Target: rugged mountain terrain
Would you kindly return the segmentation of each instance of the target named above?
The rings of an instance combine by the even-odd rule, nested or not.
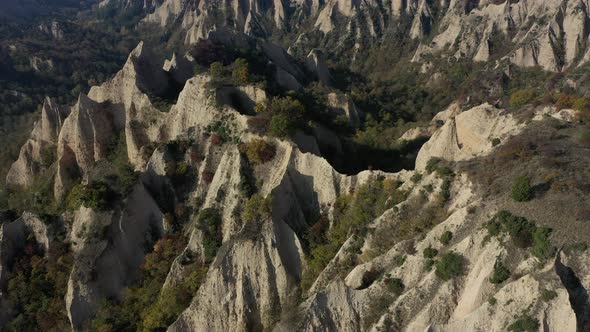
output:
[[[3,330],[144,331],[590,331],[590,272],[589,137],[590,102],[584,95],[585,77],[550,73],[585,65],[587,22],[586,2],[562,1],[275,1],[225,2],[173,1],[107,1],[100,3],[99,8],[143,8],[139,25],[157,24],[164,32],[182,34],[187,47],[161,61],[148,44],[141,41],[114,76],[80,94],[71,106],[46,97],[35,126],[6,177],[9,208],[0,215],[0,324]],[[493,103],[462,95],[438,110],[417,107],[428,92],[396,94],[401,85],[372,86],[360,79],[342,82],[344,75],[359,76],[353,69],[396,34],[410,38],[397,58],[421,71],[449,74],[441,63],[449,60],[482,62],[500,76],[479,76]],[[519,87],[520,67],[534,66],[540,80]],[[347,53],[348,73],[332,60]],[[366,96],[356,83],[373,87]],[[418,112],[411,116],[391,107]],[[404,117],[419,119],[409,127]]]
[[[191,44],[206,36],[212,28],[224,25],[252,36],[289,35],[294,41],[289,48],[294,52],[307,52],[318,46],[330,46],[331,54],[336,57],[346,54],[352,55],[349,60],[363,62],[362,57],[371,47],[396,46],[413,54],[412,61],[429,64],[429,56],[450,55],[457,59],[467,58],[477,62],[497,61],[496,65],[508,62],[524,67],[540,66],[549,71],[559,71],[585,64],[590,58],[587,46],[589,13],[587,2],[582,0],[558,0],[544,1],[434,0],[360,1],[347,0],[311,1],[189,1],[167,0],[160,3],[145,2],[144,7],[147,14],[141,22],[157,24],[164,28],[179,29],[184,32],[184,43]],[[116,1],[110,0],[100,4],[106,6]],[[122,1],[123,7],[129,6],[129,2]]]

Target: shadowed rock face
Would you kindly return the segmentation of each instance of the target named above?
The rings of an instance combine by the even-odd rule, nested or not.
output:
[[[579,278],[571,268],[563,264],[561,256],[556,257],[555,271],[567,290],[569,297],[569,301],[576,316],[577,331],[587,331],[590,327],[590,304],[587,290],[581,282]]]

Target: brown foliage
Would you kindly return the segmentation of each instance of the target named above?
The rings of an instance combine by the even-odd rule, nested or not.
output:
[[[262,139],[253,139],[246,144],[246,154],[251,163],[258,164],[262,164],[267,162],[273,159],[276,153],[276,147],[272,144]]]

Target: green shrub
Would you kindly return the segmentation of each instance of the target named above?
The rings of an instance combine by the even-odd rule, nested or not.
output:
[[[546,289],[543,289],[541,292],[541,298],[544,302],[548,302],[552,300],[558,296],[558,295],[555,291]]]
[[[406,199],[407,193],[398,189],[399,185],[392,180],[374,178],[358,187],[354,193],[340,196],[334,205],[334,214],[332,228],[315,223],[313,227],[319,226],[328,234],[315,234],[306,238],[311,239],[318,239],[323,242],[310,242],[311,251],[308,269],[304,273],[302,281],[302,288],[307,289],[319,274],[336,254],[344,242],[351,236],[355,234],[362,234],[367,231],[366,226],[386,210]],[[405,256],[398,255],[394,260],[396,265],[401,266],[405,260]]]
[[[532,102],[536,97],[536,92],[532,89],[522,89],[516,91],[511,94],[509,102],[510,106],[514,108],[519,108],[523,106]]]
[[[566,246],[564,250],[568,253],[573,252],[583,252],[587,250],[588,248],[588,244],[584,242],[575,242],[577,243],[573,243]]]
[[[411,181],[415,183],[419,183],[422,179],[423,175],[421,173],[417,172],[413,174],[411,178]]]
[[[197,227],[203,232],[203,244],[205,260],[208,261],[213,261],[219,247],[221,246],[222,240],[221,226],[222,222],[219,212],[214,208],[207,208],[200,211],[197,220]]]
[[[502,141],[498,138],[496,138],[492,139],[492,143],[491,141],[493,147],[494,147],[500,144],[501,142]]]
[[[187,173],[188,169],[188,165],[186,162],[182,161],[178,163],[176,167],[175,175],[179,176],[183,176]]]
[[[74,211],[78,209],[83,203],[82,198],[84,187],[81,183],[79,183],[74,186],[73,186],[66,197],[65,204],[67,210],[70,211]]]
[[[163,99],[159,97],[153,96],[155,97],[151,97],[151,101],[154,107],[160,111],[160,112],[167,113],[170,111],[172,106],[173,106],[173,102],[166,100]]]
[[[394,257],[394,266],[399,267],[400,267],[404,264],[406,260],[406,256],[404,255],[398,255]]]
[[[332,228],[329,232],[330,240],[340,245],[342,245],[350,235],[364,231],[366,225],[379,216],[388,209],[399,203],[399,199],[404,199],[402,194],[389,183],[385,180],[373,179],[359,187],[353,195],[345,195],[338,198],[335,209],[334,216],[335,221]]]
[[[491,297],[488,301],[489,304],[493,306],[497,303],[497,299],[493,297]]]
[[[451,252],[444,255],[439,262],[436,263],[436,269],[435,274],[441,279],[446,281],[463,274],[463,258],[461,255]]]
[[[276,114],[272,116],[270,121],[268,134],[275,137],[283,138],[287,138],[292,134],[295,129],[295,124],[287,114]]]
[[[507,232],[516,246],[520,248],[525,248],[531,246],[533,240],[532,235],[536,227],[534,224],[523,217],[515,216],[509,211],[504,210],[499,212],[487,223],[486,227],[490,236],[496,236],[503,232]]]
[[[104,301],[92,321],[88,322],[83,330],[102,331],[160,331],[166,329],[190,303],[201,284],[208,269],[194,264],[185,265],[181,281],[163,290],[162,288],[174,259],[186,248],[186,240],[179,236],[170,236],[160,239],[153,247],[153,251],[147,254],[141,267],[139,276],[122,295],[118,301]]]
[[[254,164],[262,164],[267,162],[273,159],[275,155],[276,151],[276,147],[272,144],[262,139],[251,139],[246,145],[246,155],[250,162]]]
[[[232,80],[235,85],[247,85],[250,79],[249,68],[247,60],[241,58],[236,60],[232,66],[233,67],[232,72]]]
[[[524,176],[519,176],[515,181],[512,187],[511,198],[518,202],[523,202],[528,201],[532,198],[533,194],[529,178]]]
[[[95,181],[84,187],[84,189],[82,197],[83,205],[90,208],[100,210],[106,210],[110,208],[112,203],[114,199],[115,193],[111,189],[107,183],[100,181]]]
[[[556,249],[551,245],[549,238],[551,234],[552,230],[549,228],[543,227],[539,227],[534,230],[533,235],[533,246],[531,252],[534,256],[542,260],[547,259],[553,255]]]
[[[554,254],[555,249],[550,242],[551,229],[544,227],[537,227],[534,223],[529,221],[525,217],[514,216],[511,212],[503,210],[497,213],[486,225],[489,236],[497,236],[504,232],[508,233],[516,247],[523,248],[532,247],[531,252],[533,255],[542,260],[550,257]]]
[[[305,107],[300,101],[289,96],[285,97],[277,97],[273,99],[270,105],[270,111],[274,114],[284,114],[289,116],[293,119],[297,119],[301,117],[305,112]]]
[[[579,97],[574,101],[573,105],[572,105],[575,110],[582,112],[590,112],[590,97],[588,97],[582,96],[584,97]]]
[[[309,260],[309,264],[307,269],[302,277],[301,285],[302,289],[306,290],[310,288],[315,280],[315,279],[323,270],[337,253],[340,247],[331,243],[326,244],[322,245],[312,248],[310,254],[312,258]]]
[[[535,332],[538,330],[539,324],[538,320],[537,320],[533,318],[528,315],[523,315],[518,319],[510,325],[508,327],[508,331],[519,332]]]
[[[444,166],[445,167],[437,167],[436,170],[437,174],[442,177],[446,177],[445,178],[446,181],[450,176],[454,176],[454,173],[452,169],[448,167]]]
[[[386,278],[385,283],[390,292],[391,292],[397,296],[399,296],[404,291],[405,285],[404,285],[402,280],[398,278]]]
[[[507,280],[510,276],[510,272],[509,270],[501,261],[497,260],[494,265],[494,270],[492,274],[489,279],[490,282],[494,284],[500,284]]]
[[[431,271],[436,262],[434,259],[426,259],[424,265],[424,271],[428,271],[427,272]]]
[[[213,80],[220,80],[223,78],[224,72],[223,64],[220,62],[214,62],[210,65],[209,72],[212,79]]]
[[[259,222],[267,220],[271,217],[272,211],[272,198],[273,197],[269,196],[265,198],[258,194],[253,194],[248,200],[245,205],[241,215],[241,218],[244,223],[250,223]]]
[[[439,240],[444,245],[448,245],[452,239],[453,235],[453,233],[449,231],[445,231],[441,236]]]
[[[423,250],[423,256],[428,259],[432,259],[437,256],[438,252],[439,251],[429,246]]]
[[[443,202],[447,202],[451,197],[451,190],[450,192],[451,184],[451,179],[448,177],[446,177],[441,185],[440,197],[441,197]]]
[[[254,108],[255,113],[262,113],[266,112],[267,108],[266,102],[257,102]]]
[[[428,174],[430,174],[435,171],[438,167],[438,164],[442,161],[440,158],[432,157],[427,163],[425,170],[426,170]]]
[[[41,150],[40,153],[40,163],[42,167],[48,167],[52,165],[57,159],[57,152],[55,147],[53,146],[49,146],[51,147],[46,147]]]
[[[234,140],[233,134],[228,121],[217,120],[207,126],[206,131],[211,134],[212,144],[215,145],[220,145],[226,142],[230,142]],[[216,134],[218,138],[213,138]]]
[[[139,172],[136,172],[130,164],[126,163],[124,164],[115,165],[117,173],[116,179],[117,181],[118,189],[123,196],[125,196],[130,193],[132,189],[138,181],[139,177]]]
[[[116,192],[115,194],[108,184],[102,181],[95,181],[85,186],[79,183],[71,189],[66,198],[66,208],[71,211],[76,210],[82,205],[97,210],[106,210],[110,208],[115,198]]]

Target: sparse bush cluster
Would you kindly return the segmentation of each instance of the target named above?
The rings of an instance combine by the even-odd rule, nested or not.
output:
[[[340,196],[335,203],[334,212],[334,220],[332,228],[329,228],[329,221],[324,217],[320,217],[317,223],[312,225],[306,236],[311,257],[308,269],[305,273],[302,282],[302,288],[309,288],[317,276],[335,255],[342,245],[350,236],[356,235],[363,236],[367,231],[366,227],[369,223],[389,209],[403,201],[407,198],[407,193],[398,188],[399,184],[392,180],[388,179],[375,178],[362,185],[352,194]]]
[[[442,165],[443,160],[439,158],[431,158],[427,163],[425,169],[428,174],[435,172],[443,179],[440,190],[440,198],[443,203],[447,202],[451,197],[451,191],[452,179],[455,175],[452,169],[446,166]],[[418,182],[417,180],[413,182]],[[414,178],[411,179],[414,180]]]
[[[511,212],[503,210],[497,213],[486,225],[489,236],[497,236],[503,233],[507,233],[516,247],[521,248],[531,248],[531,253],[539,259],[547,259],[555,252],[555,248],[551,245],[550,241],[551,229],[544,227],[537,227],[534,223],[527,220],[526,218],[513,215]]]
[[[271,217],[272,211],[272,198],[273,197],[269,196],[265,198],[258,194],[253,194],[246,202],[244,208],[242,212],[241,217],[243,223],[254,223],[261,222],[267,220]]]
[[[402,280],[398,278],[386,278],[384,281],[386,285],[390,292],[391,292],[395,295],[398,296],[402,294],[405,288],[405,285],[404,285]]]
[[[225,67],[222,62],[214,62],[210,64],[209,71],[211,78],[211,83],[215,86],[231,85],[240,86],[247,85],[258,80],[251,75],[248,61],[242,58],[238,58],[231,64]]]
[[[489,279],[490,282],[494,284],[500,284],[507,280],[510,276],[510,270],[499,260],[497,260],[494,265],[494,270],[492,274]]]
[[[440,202],[431,203],[424,206],[421,202],[415,201],[400,210],[400,219],[403,220],[394,230],[389,236],[394,238],[398,241],[406,240],[430,230],[434,226],[445,220],[448,216],[448,212]]]
[[[423,250],[423,256],[427,259],[431,259],[435,258],[438,254],[438,250],[433,248],[429,246]]]
[[[248,119],[250,129],[260,134],[267,134],[274,137],[283,138],[290,137],[301,124],[301,120],[306,112],[305,106],[298,100],[290,96],[284,97],[275,97],[270,104],[257,104],[255,108],[257,115]]]
[[[541,292],[541,298],[544,302],[548,302],[556,298],[558,295],[555,291],[547,289],[543,289]]]
[[[140,270],[140,276],[128,289],[119,300],[108,300],[102,303],[94,319],[86,323],[84,330],[103,331],[154,331],[165,330],[189,304],[201,284],[207,271],[206,267],[197,266],[193,264],[185,265],[183,276],[180,282],[162,290],[162,286],[167,276],[173,261],[185,248],[186,240],[180,236],[173,235],[162,238],[153,246],[153,251],[146,255]]]
[[[441,279],[445,281],[449,280],[455,277],[461,276],[463,274],[464,264],[464,258],[459,254],[453,252],[449,252],[442,256],[442,258],[435,264],[436,268],[435,272],[437,276]]]
[[[449,231],[445,231],[441,236],[439,240],[444,245],[448,245],[452,239],[453,235],[453,233]]]
[[[77,210],[81,205],[97,210],[107,210],[111,208],[116,198],[116,194],[106,182],[100,181],[96,181],[86,185],[78,184],[72,188],[67,197],[66,202],[66,206],[68,210]]]
[[[212,261],[214,258],[222,242],[222,238],[221,225],[222,221],[218,211],[214,208],[207,208],[200,211],[197,220],[197,226],[201,231],[203,235],[203,244],[205,259],[207,261]]]
[[[520,89],[513,92],[510,97],[509,103],[511,107],[515,108],[519,108],[533,102],[537,97],[537,93],[534,89],[528,88]]]
[[[564,92],[556,93],[547,93],[541,94],[536,90],[532,88],[517,89],[511,94],[509,102],[510,106],[514,108],[519,108],[528,104],[538,104],[542,103],[549,104],[554,104],[559,109],[573,109],[581,113],[579,120],[586,123],[589,119],[590,111],[590,97],[574,94],[562,93]]]
[[[531,200],[533,196],[533,192],[531,186],[529,177],[524,176],[517,177],[512,187],[511,195],[512,199],[518,202],[523,202]]]
[[[229,143],[238,141],[238,139],[234,133],[235,129],[233,123],[231,119],[221,119],[213,122],[207,126],[206,131],[210,136],[211,144],[215,146],[223,145],[221,144],[225,143]]]
[[[534,332],[538,331],[539,324],[538,320],[528,315],[524,315],[520,317],[514,322],[508,326],[508,331],[515,332]]]

